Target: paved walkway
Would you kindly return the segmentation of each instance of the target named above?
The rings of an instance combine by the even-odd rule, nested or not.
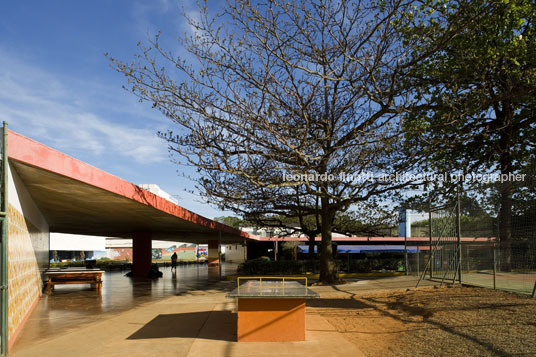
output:
[[[225,298],[226,293],[234,287],[234,282],[220,281],[208,289],[189,290],[175,295],[144,302],[127,310],[105,313],[91,312],[96,315],[92,322],[87,322],[77,326],[66,327],[53,333],[41,330],[45,325],[40,324],[39,316],[46,318],[43,310],[27,322],[20,340],[16,342],[10,353],[15,356],[55,356],[62,355],[85,356],[235,356],[363,356],[360,351],[311,307],[307,307],[306,330],[306,341],[281,343],[236,343],[236,305],[234,300]],[[338,286],[319,286],[313,288],[326,298],[348,298],[356,294],[368,293],[372,291],[414,288],[416,279],[412,277],[396,277],[384,279],[362,280]],[[58,312],[56,318],[60,319],[72,317],[72,311]]]

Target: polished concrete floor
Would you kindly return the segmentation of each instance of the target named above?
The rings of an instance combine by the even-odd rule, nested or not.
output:
[[[193,290],[199,290],[210,289],[217,285],[219,289],[228,286],[231,290],[235,285],[221,283],[219,268],[215,266],[199,265],[183,265],[172,271],[170,267],[160,268],[163,273],[163,277],[158,279],[137,279],[126,277],[126,272],[107,272],[103,274],[103,283],[102,292],[100,297],[89,284],[81,285],[57,285],[50,296],[45,292],[17,337],[11,351],[16,351],[20,347],[28,343],[35,343],[80,327],[85,324],[108,318],[141,305],[171,296],[177,296]],[[222,264],[222,276],[236,273],[237,264]]]

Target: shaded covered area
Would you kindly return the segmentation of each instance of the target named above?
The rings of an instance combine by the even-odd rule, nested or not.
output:
[[[9,131],[8,140],[8,152],[11,169],[17,177],[18,186],[22,186],[46,222],[50,232],[129,238],[133,238],[133,267],[132,272],[134,276],[148,276],[151,264],[151,243],[152,239],[209,244],[208,260],[213,263],[219,263],[219,244],[240,243],[255,237],[241,231],[198,215],[142,188],[16,133]]]
[[[220,245],[258,239],[257,237],[196,214],[140,187],[12,131],[7,130],[7,165],[2,165],[8,191],[6,204],[9,219],[7,271],[9,276],[8,288],[9,296],[2,301],[7,307],[7,328],[4,328],[9,347],[15,342],[32,311],[38,309],[43,299],[47,308],[65,306],[62,317],[69,319],[72,314],[77,316],[77,309],[86,310],[90,313],[81,315],[91,319],[91,312],[100,313],[115,305],[128,306],[130,300],[143,301],[146,293],[150,299],[177,293],[177,276],[164,279],[172,285],[161,294],[155,292],[153,281],[131,280],[118,275],[115,283],[109,277],[104,279],[101,300],[94,302],[95,296],[90,296],[92,304],[76,303],[78,294],[95,294],[94,290],[86,291],[78,285],[57,287],[54,293],[41,300],[47,270],[49,266],[50,232],[126,238],[132,238],[133,246],[132,277],[147,277],[151,271],[152,257],[151,252],[152,240],[161,240],[208,244],[208,261],[219,265]],[[196,275],[202,285],[207,283],[206,272],[205,277]],[[216,265],[214,272],[219,279],[221,269]],[[123,283],[127,285],[127,290],[122,291]],[[50,329],[45,322],[42,329]],[[54,316],[54,311],[50,310],[49,316]],[[61,299],[70,293],[69,299]],[[198,269],[212,269],[206,266]]]
[[[222,243],[240,243],[247,239],[252,239],[256,237],[198,215],[137,186],[16,133],[9,131],[8,151],[10,163],[17,173],[48,223],[50,231],[64,233],[109,236],[131,238],[133,232],[150,232],[152,239],[180,241],[194,243],[208,243],[209,240],[221,238]]]

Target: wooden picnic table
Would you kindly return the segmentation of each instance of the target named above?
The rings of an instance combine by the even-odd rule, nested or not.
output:
[[[48,293],[51,294],[55,284],[90,284],[94,285],[98,294],[100,294],[102,289],[102,276],[103,270],[97,269],[71,268],[63,269],[50,269],[44,272],[48,277],[48,286],[47,284]]]

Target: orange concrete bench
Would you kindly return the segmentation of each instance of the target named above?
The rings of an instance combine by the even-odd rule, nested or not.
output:
[[[243,284],[239,284],[237,288],[226,296],[238,299],[237,342],[272,342],[305,341],[305,300],[319,297],[318,293],[295,281],[268,281],[264,279],[249,281]]]

